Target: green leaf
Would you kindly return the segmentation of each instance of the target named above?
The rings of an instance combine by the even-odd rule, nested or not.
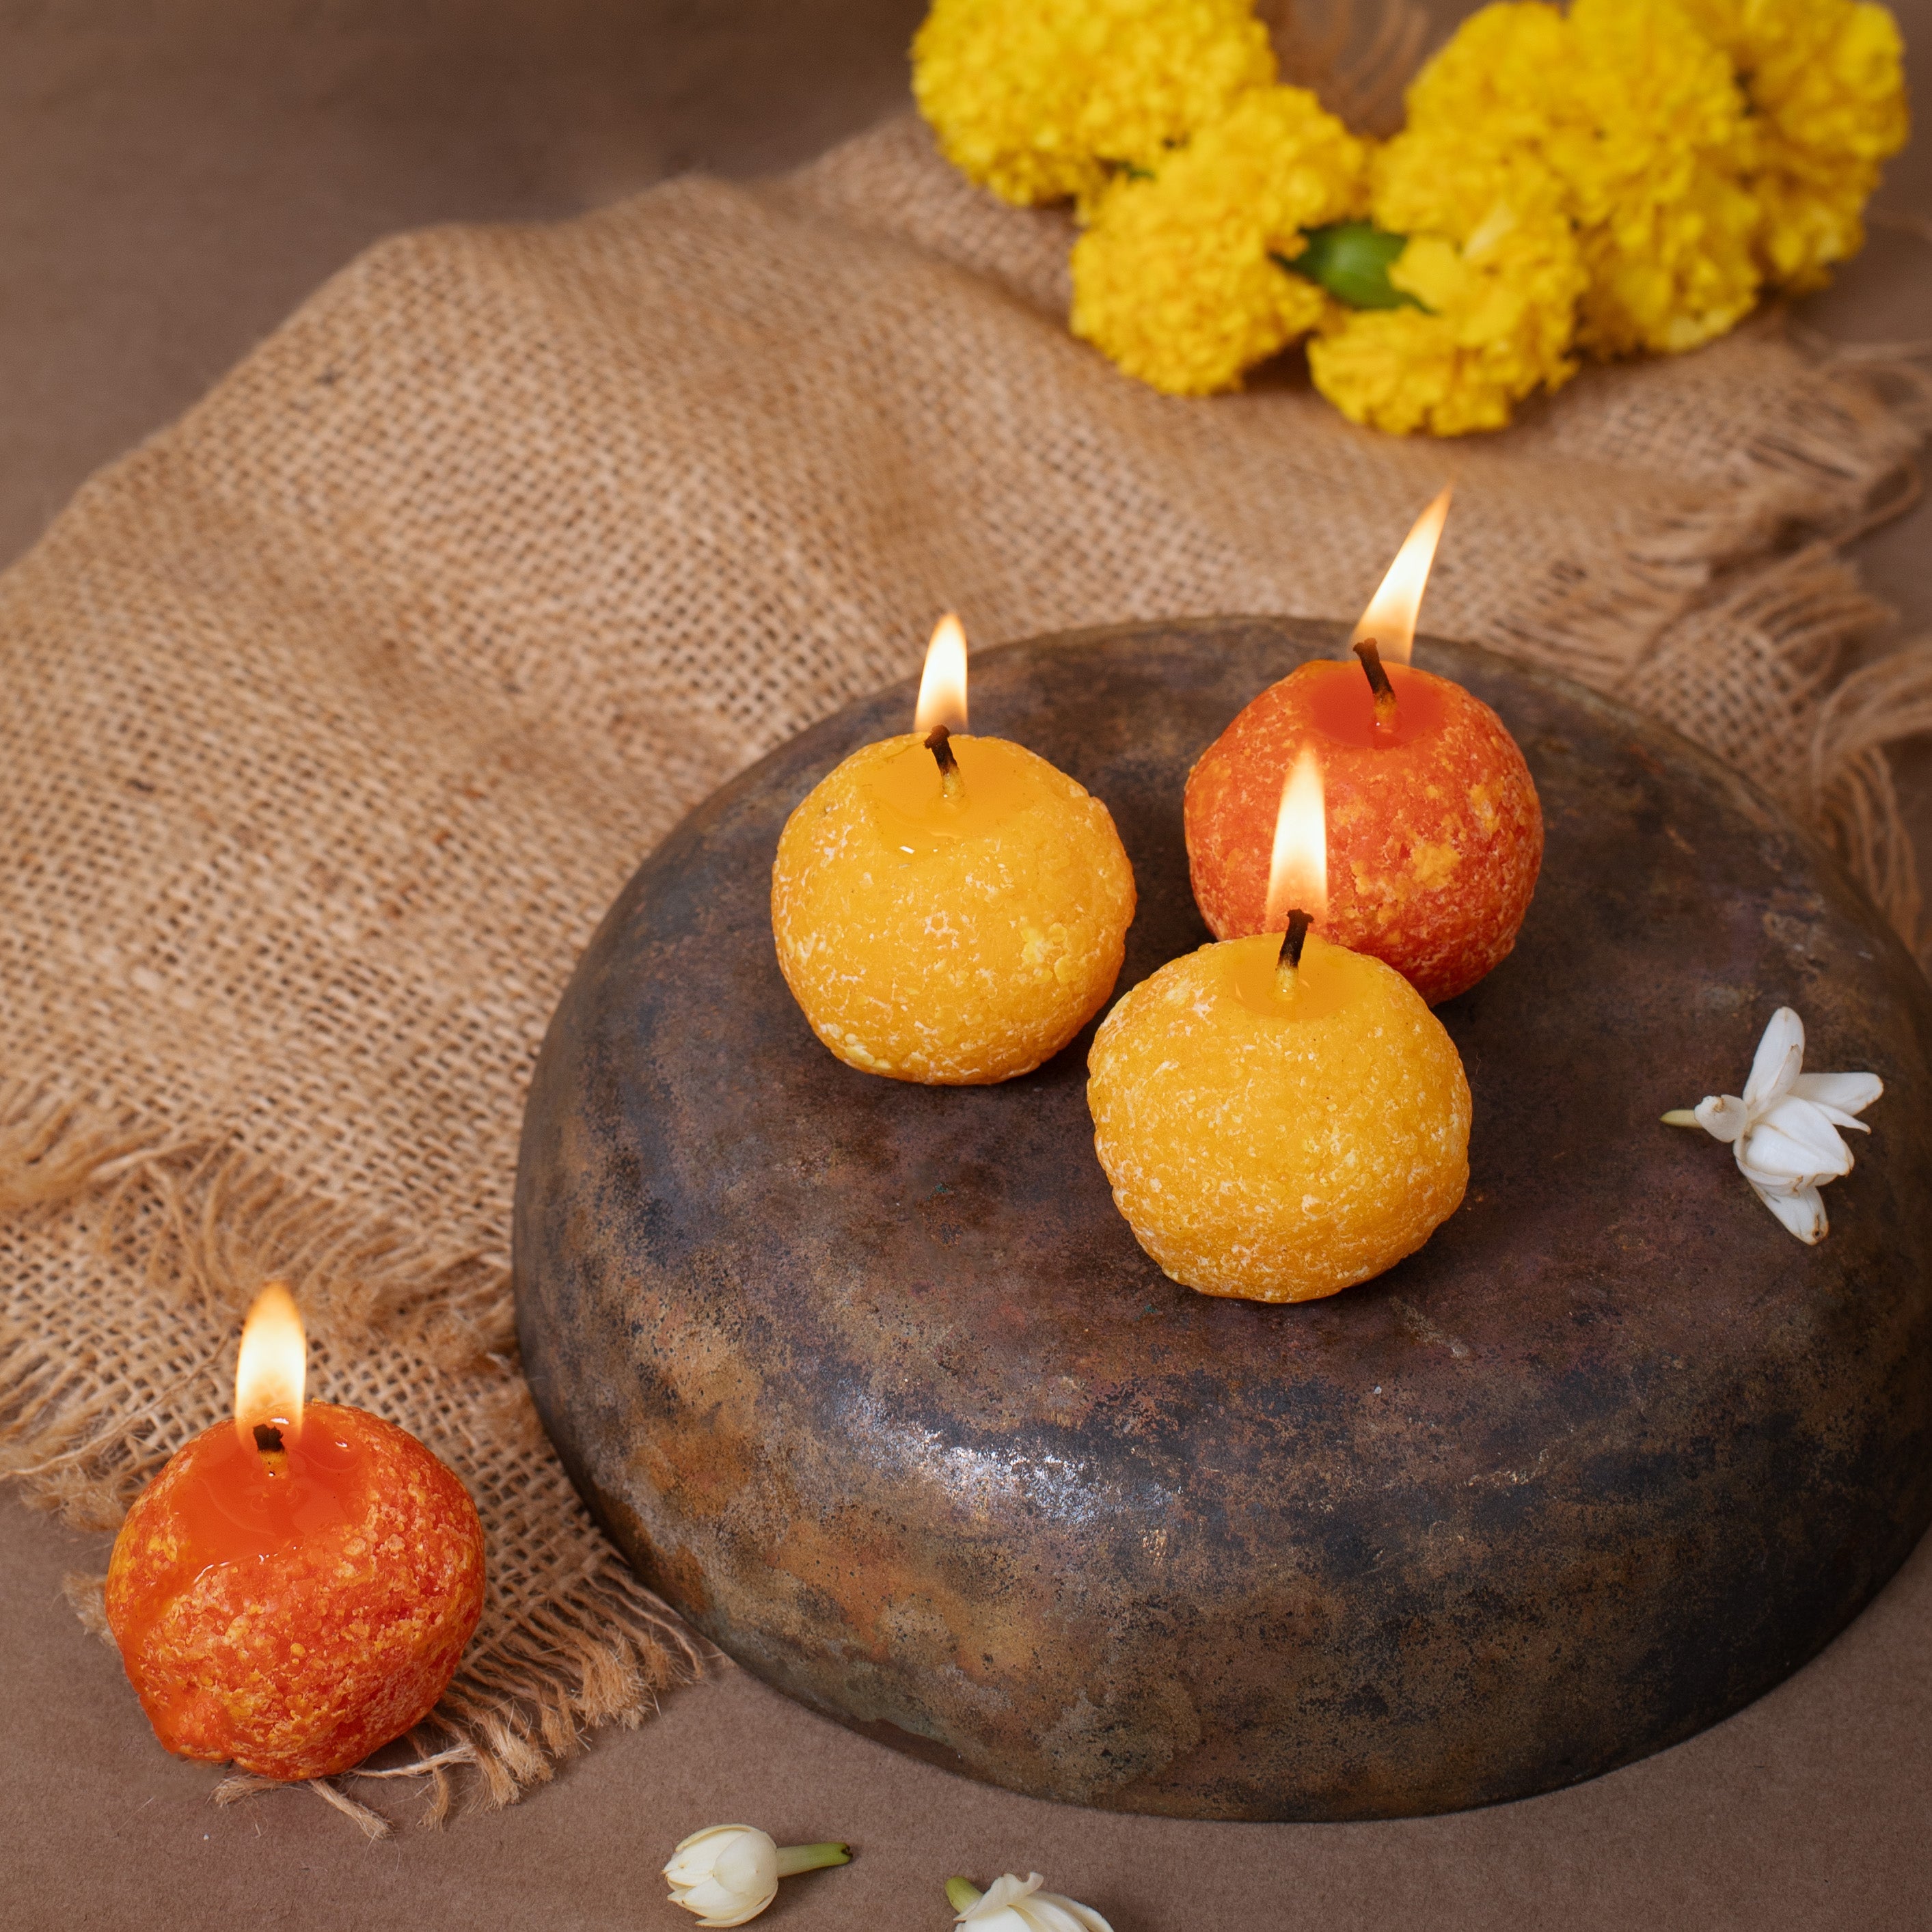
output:
[[[1304,252],[1292,259],[1276,254],[1272,258],[1286,269],[1316,283],[1347,306],[1367,310],[1411,306],[1429,313],[1417,297],[1392,285],[1388,272],[1406,248],[1408,237],[1383,231],[1369,222],[1352,221],[1331,224],[1306,231]]]

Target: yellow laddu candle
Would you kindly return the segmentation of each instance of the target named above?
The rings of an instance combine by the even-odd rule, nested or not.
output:
[[[1298,845],[1293,835],[1298,792],[1321,838],[1320,768],[1305,756],[1283,790],[1270,898],[1288,897],[1287,931],[1214,944],[1169,963],[1124,996],[1100,1029],[1090,1055],[1088,1096],[1097,1154],[1118,1204],[1142,1246],[1172,1278],[1201,1292],[1280,1303],[1324,1297],[1378,1274],[1421,1246],[1460,1203],[1467,1184],[1471,1094],[1454,1043],[1413,986],[1382,961],[1325,942],[1311,927],[1309,906],[1325,902],[1325,848]]]
[[[1117,980],[1136,901],[1132,869],[1106,807],[1058,768],[1016,742],[952,732],[943,718],[965,718],[964,643],[955,619],[934,632],[914,732],[865,746],[842,761],[796,807],[782,833],[772,878],[772,917],[779,965],[818,1039],[846,1064],[870,1072],[925,1084],[990,1084],[1029,1071],[1064,1046],[1102,1005]]]

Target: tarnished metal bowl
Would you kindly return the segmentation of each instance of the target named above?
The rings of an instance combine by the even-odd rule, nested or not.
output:
[[[1826,853],[1733,776],[1670,733],[1570,684],[1469,648],[1425,640],[1418,660],[1466,683],[1498,710],[1528,756],[1548,826],[1543,879],[1515,954],[1441,1014],[1465,1058],[1476,1108],[1467,1202],[1416,1256],[1331,1300],[1274,1307],[1199,1298],[1161,1276],[1114,1210],[1090,1144],[1082,1037],[1034,1075],[993,1088],[922,1089],[853,1072],[816,1043],[779,977],[768,920],[769,865],[786,814],[847,751],[906,726],[910,685],[850,707],[777,751],[697,811],[638,872],[587,950],[550,1029],[530,1098],[518,1190],[514,1267],[524,1364],[542,1416],[584,1497],[645,1579],[745,1666],[813,1707],[889,1744],[1016,1790],[1106,1808],[1202,1817],[1338,1820],[1438,1811],[1524,1796],[1583,1778],[1690,1736],[1776,1684],[1832,1638],[1900,1564],[1932,1515],[1932,994],[1906,953]],[[1082,781],[1112,808],[1142,893],[1120,990],[1207,938],[1189,896],[1180,790],[1190,763],[1261,686],[1345,639],[1334,625],[1226,618],[1090,632],[989,650],[974,661],[974,728],[1021,740]],[[1887,1083],[1821,1246],[1803,1247],[1755,1200],[1718,1143],[1658,1124],[1663,1111],[1742,1084],[1765,1022],[1784,1003],[1804,1017],[1816,1066],[1874,1069]]]

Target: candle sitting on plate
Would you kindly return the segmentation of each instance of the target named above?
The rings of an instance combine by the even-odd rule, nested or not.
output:
[[[1122,998],[1098,1031],[1088,1062],[1096,1149],[1118,1204],[1144,1250],[1176,1281],[1207,1294],[1281,1303],[1324,1297],[1378,1274],[1422,1245],[1461,1202],[1467,1184],[1470,1092],[1455,1045],[1416,991],[1387,964],[1323,938],[1328,867],[1320,766],[1305,750],[1279,797],[1265,908],[1276,932],[1208,945],[1169,963]]]
[[[1395,966],[1432,1006],[1468,989],[1510,951],[1533,894],[1544,845],[1540,807],[1522,754],[1493,711],[1458,685],[1408,664],[1417,615],[1450,495],[1446,488],[1418,520],[1354,632],[1358,663],[1319,660],[1305,664],[1253,699],[1196,764],[1185,790],[1186,836],[1195,897],[1210,931],[1222,940],[1270,930],[1265,902],[1274,807],[1286,772],[1304,742],[1318,746],[1328,793],[1330,888],[1324,931],[1331,939]]]
[[[912,733],[862,747],[825,778],[792,813],[782,834],[772,872],[771,914],[779,963],[790,990],[818,1038],[842,1061],[865,1071],[926,1084],[984,1084],[1028,1072],[1066,1044],[1106,1000],[1118,974],[1136,899],[1132,869],[1106,806],[1046,760],[1008,740],[967,736],[966,643],[956,619],[949,615],[932,634]]]
[[[115,1544],[106,1590],[106,1613],[128,1676],[160,1742],[174,1754],[287,1780],[322,1777],[347,1769],[428,1716],[449,1680],[482,1613],[484,1546],[476,1510],[460,1480],[413,1436],[357,1407],[304,1401],[305,1344],[299,1316],[285,1288],[272,1283],[256,1298],[242,1340],[234,1421],[220,1423],[184,1444],[134,1504]]]

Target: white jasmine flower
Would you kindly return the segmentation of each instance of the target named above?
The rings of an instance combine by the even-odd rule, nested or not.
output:
[[[701,1927],[724,1928],[740,1926],[764,1912],[773,1902],[780,1878],[800,1872],[849,1862],[849,1848],[844,1844],[828,1843],[780,1848],[768,1834],[753,1827],[729,1825],[705,1828],[680,1842],[662,1874],[671,1886],[670,1901],[700,1916]]]
[[[969,1881],[958,1876],[946,1881],[946,1894],[958,1914],[955,1924],[974,1928],[974,1932],[1112,1932],[1106,1920],[1094,1910],[1068,1898],[1040,1890],[1044,1880],[1036,1872],[1023,1882],[1011,1873],[999,1877],[982,1895]]]
[[[1869,1130],[1855,1117],[1882,1094],[1882,1082],[1871,1072],[1803,1073],[1803,1024],[1793,1009],[1782,1006],[1773,1016],[1759,1045],[1743,1096],[1708,1096],[1694,1110],[1676,1109],[1662,1117],[1667,1124],[1701,1126],[1714,1137],[1732,1144],[1737,1166],[1760,1197],[1788,1230],[1808,1244],[1822,1240],[1828,1226],[1819,1189],[1851,1170],[1854,1160],[1838,1129]]]

